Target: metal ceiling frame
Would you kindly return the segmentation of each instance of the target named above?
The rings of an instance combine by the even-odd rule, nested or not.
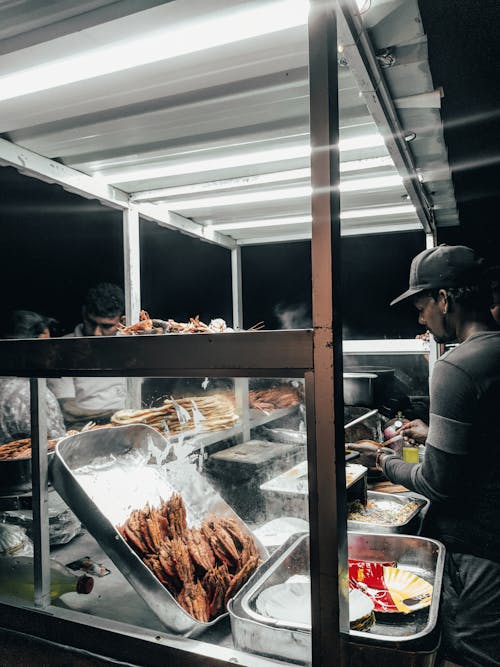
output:
[[[406,141],[397,115],[396,108],[381,71],[371,42],[360,15],[356,9],[354,0],[338,0],[338,34],[345,58],[364,98],[365,103],[378,127],[382,129],[387,148],[399,173],[407,173],[404,183],[425,232],[436,237],[436,227],[432,208],[420,183],[411,151]]]
[[[128,193],[99,179],[38,154],[4,139],[0,139],[0,162],[16,167],[20,172],[47,182],[60,184],[66,190],[87,198],[95,198],[105,205],[125,211],[135,211],[144,219],[153,221],[160,225],[229,249],[239,246],[310,239],[309,230],[283,231],[269,235],[259,233],[257,222],[255,232],[250,238],[234,239],[230,234],[193,220],[167,208],[167,204],[153,203],[165,189]],[[396,106],[386,85],[370,40],[354,0],[338,0],[337,14],[338,18],[339,40],[342,44],[344,56],[363,96],[364,101],[376,124],[382,131],[390,155],[398,172],[403,175],[404,184],[425,233],[436,236],[436,228],[432,207],[427,198],[422,184],[419,179],[412,154],[397,116]],[[382,233],[399,230],[399,226],[359,224],[359,228],[342,230],[344,235],[357,235],[367,233]],[[252,182],[244,178],[227,179],[227,183]],[[414,225],[402,222],[404,230],[416,229]],[[253,178],[257,184],[265,178],[261,175]],[[144,201],[146,195],[152,196],[149,202]],[[225,184],[224,180],[213,183]]]

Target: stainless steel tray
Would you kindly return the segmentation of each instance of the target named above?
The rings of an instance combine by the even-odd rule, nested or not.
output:
[[[414,536],[348,532],[348,557],[366,560],[396,560],[399,565],[417,574],[433,584],[434,590],[432,602],[429,608],[408,615],[392,614],[390,619],[379,615],[373,627],[365,632],[350,630],[348,643],[372,645],[389,648],[395,651],[410,651],[421,650],[427,657],[430,647],[436,649],[438,643],[436,627],[444,559],[444,547],[437,541]],[[278,549],[260,569],[256,576],[244,586],[228,605],[235,647],[270,657],[285,659],[302,664],[310,662],[310,626],[283,622],[263,616],[257,612],[256,599],[261,592],[271,586],[282,583],[295,574],[309,574],[309,533],[295,534]]]
[[[154,429],[144,424],[94,430],[65,438],[58,443],[50,468],[52,482],[57,491],[156,615],[169,630],[187,636],[196,636],[217,622],[221,617],[207,623],[200,622],[188,615],[129,546],[116,529],[115,525],[123,523],[133,509],[143,507],[147,501],[157,506],[162,498],[167,499],[175,491],[182,495],[187,509],[188,523],[197,524],[210,513],[222,516],[237,516],[227,504],[184,458],[183,444],[172,445]],[[268,556],[265,548],[256,540],[263,560]]]
[[[308,520],[308,466],[307,461],[302,461],[282,474],[262,484],[259,488],[264,494],[266,502],[266,511],[268,518],[274,518],[282,516],[292,516]],[[346,470],[351,472],[351,479],[346,482],[347,497],[348,501],[358,499],[366,502],[367,474],[367,467],[353,463],[346,463]]]
[[[368,500],[381,501],[389,501],[403,505],[409,501],[414,501],[418,503],[418,506],[407,519],[407,520],[399,524],[389,525],[350,520],[347,521],[348,530],[357,532],[370,533],[400,533],[410,535],[417,534],[420,527],[421,514],[428,509],[431,501],[411,494],[399,495],[372,491],[368,491],[367,496]]]

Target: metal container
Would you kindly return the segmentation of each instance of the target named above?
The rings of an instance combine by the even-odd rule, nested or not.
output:
[[[343,382],[344,404],[352,406],[376,407],[375,393],[377,375],[373,373],[361,372],[343,372]]]
[[[412,536],[356,533],[348,532],[348,558],[383,561],[394,560],[401,566],[417,574],[433,584],[434,592],[430,607],[410,615],[394,615],[388,620],[381,620],[379,614],[373,627],[364,632],[351,630],[348,639],[348,653],[354,656],[365,655],[360,664],[376,664],[376,656],[384,656],[388,659],[378,664],[428,666],[433,664],[438,645],[437,618],[444,560],[444,548],[438,541]],[[274,658],[284,659],[299,664],[308,664],[310,660],[311,643],[310,626],[281,621],[264,616],[257,611],[256,600],[260,593],[271,586],[282,583],[295,574],[309,574],[309,533],[295,534],[280,547],[230,602],[228,607],[235,646],[240,649]]]
[[[53,485],[65,501],[99,543],[118,568],[165,626],[173,632],[189,636],[196,636],[216,623],[221,617],[207,623],[199,622],[188,614],[162,585],[117,531],[116,526],[124,521],[133,509],[143,507],[147,501],[157,506],[161,498],[167,499],[174,491],[181,494],[185,502],[189,523],[197,523],[211,513],[221,516],[237,516],[224,501],[191,465],[176,458],[183,455],[182,445],[170,446],[167,440],[152,428],[144,425],[127,426],[99,429],[64,438],[57,445],[50,469]],[[267,557],[267,551],[256,540],[262,559]]]
[[[205,464],[205,472],[224,498],[244,520],[252,522],[260,522],[265,516],[265,498],[259,487],[265,481],[289,468],[299,461],[304,458],[304,448],[296,444],[288,444],[258,440],[251,440],[223,450],[209,456]]]
[[[417,534],[420,528],[421,518],[422,513],[427,510],[430,504],[429,500],[410,494],[398,495],[380,492],[367,491],[367,499],[379,502],[393,502],[402,505],[409,501],[415,501],[419,505],[404,522],[392,525],[387,525],[350,520],[347,523],[349,531],[368,533],[396,533],[410,535]]]
[[[308,469],[307,460],[302,462],[278,476],[261,485],[260,489],[264,494],[266,502],[266,514],[269,519],[284,516],[290,516],[299,518],[308,519]],[[352,473],[352,479],[346,482],[347,497],[348,501],[359,500],[365,504],[367,495],[367,470],[364,466],[347,463],[346,470]]]
[[[31,491],[32,485],[32,457],[27,458],[13,459],[0,461],[0,496],[10,496]],[[48,452],[49,461],[53,457],[54,451]]]

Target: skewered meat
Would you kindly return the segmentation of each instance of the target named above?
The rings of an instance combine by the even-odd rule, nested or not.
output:
[[[141,310],[139,322],[127,326],[120,324],[118,328],[119,334],[129,336],[133,335],[156,334],[179,333],[183,334],[202,333],[214,333],[233,332],[233,329],[227,327],[226,322],[221,318],[212,319],[208,325],[200,320],[199,315],[189,318],[189,322],[177,322],[172,319],[165,320],[157,319],[152,319],[146,311]]]
[[[249,393],[249,405],[254,408],[259,409],[265,412],[271,412],[277,409],[294,406],[299,404],[300,400],[298,392],[294,387],[287,385],[265,389],[251,390]]]
[[[140,510],[133,510],[123,525],[117,527],[121,536],[134,550],[160,582],[186,611],[199,621],[206,622],[224,613],[227,602],[248,579],[259,565],[260,558],[252,536],[236,518],[211,516],[203,521],[200,528],[188,527],[185,506],[181,496],[174,493],[168,501],[162,501],[160,508],[147,506]]]

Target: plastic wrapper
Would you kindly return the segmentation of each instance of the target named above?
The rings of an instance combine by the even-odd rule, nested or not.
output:
[[[49,540],[51,546],[61,545],[69,542],[80,533],[82,528],[81,523],[76,516],[68,507],[57,493],[51,489],[49,493]],[[26,530],[27,534],[32,538],[33,532],[33,514],[31,510],[24,509],[3,512],[0,520],[8,524],[18,526]]]
[[[30,384],[27,378],[11,377],[7,378],[0,378],[0,443],[8,442],[21,436],[29,437],[31,433],[30,414]],[[51,391],[47,389],[47,432],[49,439],[65,435],[65,428],[61,412],[57,400]]]
[[[0,557],[27,556],[33,555],[33,545],[26,533],[25,529],[19,526],[4,523],[0,523]]]

